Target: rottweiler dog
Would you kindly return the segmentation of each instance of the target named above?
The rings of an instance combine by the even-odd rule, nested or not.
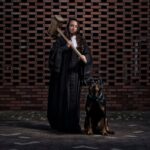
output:
[[[97,81],[91,80],[89,84],[89,93],[88,93],[85,107],[86,115],[84,124],[84,128],[85,134],[100,134],[104,135],[113,134],[115,133],[109,129],[108,125],[108,121],[106,115],[106,99],[103,93],[103,81],[101,80],[95,80]]]

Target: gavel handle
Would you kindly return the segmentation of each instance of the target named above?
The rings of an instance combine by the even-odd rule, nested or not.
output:
[[[66,37],[60,29],[61,28],[57,28],[57,30],[62,37],[63,37],[68,44],[69,41],[67,37]],[[71,43],[71,46],[75,53],[76,53],[81,59],[82,55]],[[84,63],[87,63],[87,61],[84,61]]]

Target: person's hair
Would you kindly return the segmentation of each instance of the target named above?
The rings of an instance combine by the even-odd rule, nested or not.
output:
[[[76,21],[78,26],[77,29],[76,35],[79,34],[80,34],[79,23],[77,20],[78,19],[72,18],[70,18],[67,24],[67,26],[65,32],[66,36],[70,39],[71,39],[71,35],[72,36],[69,30],[69,28],[71,21]]]
[[[76,36],[78,47],[76,48],[80,51],[82,51],[84,47],[85,42],[82,36],[81,36],[79,24],[78,20],[74,18],[70,18],[68,23],[67,24],[66,31],[65,29],[65,34],[70,41],[72,35],[71,34],[69,30],[69,26],[71,22],[72,21],[76,21],[78,25],[77,32],[76,31]]]

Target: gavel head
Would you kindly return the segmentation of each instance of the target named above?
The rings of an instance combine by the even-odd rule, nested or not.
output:
[[[48,28],[47,34],[50,36],[55,37],[56,37],[58,33],[57,30],[58,27],[59,29],[64,21],[64,19],[59,15],[55,15],[53,19],[52,17],[51,23]]]

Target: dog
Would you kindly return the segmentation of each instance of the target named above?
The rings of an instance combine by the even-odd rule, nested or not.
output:
[[[110,130],[109,126],[108,125],[108,121],[106,115],[106,99],[103,93],[103,81],[101,80],[95,80],[97,81],[92,80],[89,85],[89,93],[88,93],[86,102],[85,107],[86,114],[85,118],[84,127],[85,134],[89,134],[87,135],[94,134],[101,134],[103,135],[114,134],[114,131]]]

